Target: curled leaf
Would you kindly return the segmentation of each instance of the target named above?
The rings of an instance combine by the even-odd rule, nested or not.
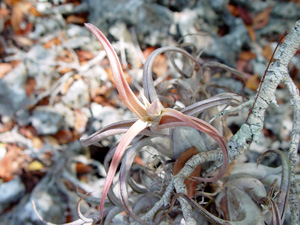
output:
[[[106,197],[113,180],[115,174],[117,170],[118,166],[125,151],[128,146],[137,134],[138,134],[148,126],[148,123],[144,122],[145,121],[138,120],[130,127],[118,145],[116,150],[115,152],[106,177],[101,196],[100,207],[100,215],[104,214],[103,213],[104,206]]]
[[[281,219],[283,222],[287,205],[291,182],[291,166],[289,160],[289,159],[285,153],[281,151],[277,150],[268,150],[261,155],[257,161],[257,165],[258,165],[263,157],[271,153],[273,153],[277,154],[280,158],[282,166],[282,169],[281,182],[277,199],[277,204]]]
[[[171,51],[181,53],[186,56],[193,61],[197,65],[199,65],[199,62],[192,56],[189,53],[182,49],[177,47],[164,47],[157,49],[150,54],[146,61],[144,65],[143,76],[143,83],[144,91],[146,98],[150,101],[148,102],[153,102],[158,98],[154,85],[152,77],[152,66],[154,61],[157,56],[165,52]]]
[[[188,115],[195,116],[204,111],[210,108],[221,105],[238,105],[241,103],[240,98],[237,94],[231,93],[221,93],[205,100],[200,101],[189,106],[188,106],[180,111],[186,115]]]
[[[161,120],[159,125],[155,128],[161,129],[178,126],[187,126],[192,127],[207,134],[208,134],[217,142],[221,149],[223,154],[223,164],[220,172],[216,176],[209,178],[194,178],[199,181],[209,182],[213,182],[219,179],[225,174],[228,167],[229,162],[228,153],[227,147],[224,139],[215,128],[206,122],[202,120],[195,117],[189,116],[187,116],[183,114],[182,113],[172,109],[165,109]]]
[[[120,184],[120,193],[122,201],[122,203],[125,209],[131,217],[141,224],[147,225],[147,223],[146,223],[137,216],[136,215],[133,211],[128,199],[127,186],[126,182],[129,171],[135,157],[138,151],[142,148],[147,145],[153,145],[150,138],[147,138],[142,140],[134,145],[127,151],[126,155],[123,160],[122,163],[120,170],[120,178],[119,176]]]

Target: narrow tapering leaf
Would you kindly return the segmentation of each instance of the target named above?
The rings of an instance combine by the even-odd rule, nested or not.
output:
[[[240,98],[237,94],[231,93],[222,93],[212,97],[195,103],[182,109],[181,112],[187,115],[197,116],[200,113],[212,107],[214,107],[220,105],[238,105],[241,103],[241,99]]]
[[[138,217],[137,216],[133,211],[128,199],[127,186],[127,182],[126,184],[128,174],[130,170],[130,168],[136,155],[139,150],[145,146],[149,145],[153,145],[150,138],[146,138],[135,144],[126,152],[126,155],[122,162],[122,164],[120,170],[120,175],[119,179],[120,183],[120,194],[122,201],[122,203],[124,207],[128,214],[138,222],[141,224],[147,225],[147,223],[146,223]]]
[[[102,217],[104,206],[105,200],[107,196],[108,191],[112,183],[115,174],[117,170],[118,166],[125,151],[128,146],[134,138],[136,136],[143,130],[148,126],[148,123],[140,120],[137,120],[129,129],[125,134],[121,140],[116,150],[111,163],[106,177],[101,196],[100,207],[100,214]]]
[[[96,37],[99,41],[103,47],[105,51],[110,62],[115,83],[117,89],[120,95],[120,96],[128,108],[140,118],[141,118],[147,115],[146,110],[143,104],[140,102],[132,91],[127,82],[123,73],[121,65],[117,55],[107,38],[105,36],[98,28],[91,24],[87,23],[85,23],[85,25]]]
[[[80,141],[83,146],[96,145],[97,145],[98,142],[104,138],[117,134],[124,133],[129,129],[129,127],[133,125],[137,120],[138,119],[131,119],[133,120],[129,120],[113,123],[111,124],[106,126],[98,131],[91,135],[86,138],[80,138]]]
[[[220,147],[223,154],[223,162],[221,170],[216,176],[209,178],[194,178],[200,181],[211,182],[213,182],[221,178],[225,173],[228,167],[229,162],[228,153],[227,147],[224,139],[215,128],[206,122],[202,120],[195,117],[185,115],[180,112],[177,111],[172,109],[165,109],[162,115],[160,123],[161,124],[156,127],[164,128],[178,126],[187,126],[192,127],[198,130],[208,134],[215,140]]]

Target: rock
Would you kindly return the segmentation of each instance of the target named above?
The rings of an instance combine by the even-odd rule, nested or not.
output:
[[[65,104],[71,108],[76,109],[82,108],[83,107],[89,103],[89,92],[87,84],[81,79],[79,79],[72,84],[67,93],[62,99]]]
[[[299,15],[300,7],[298,3],[294,2],[289,2],[287,3],[283,2],[279,2],[275,4],[272,10],[272,16],[278,17],[282,19],[284,19],[282,18],[288,19],[291,21],[295,21],[299,19]]]
[[[36,84],[36,89],[49,89],[57,73],[55,73],[55,67],[52,62],[54,62],[57,55],[54,49],[45,49],[42,45],[38,44],[32,47],[28,53],[27,53],[25,62],[28,69],[28,75],[35,78]]]
[[[231,32],[221,37],[216,37],[214,40],[212,45],[208,46],[207,51],[206,49],[205,54],[218,58],[222,62],[230,66],[234,66],[239,53],[240,53],[242,45],[250,41],[248,34],[248,32],[243,22],[240,18],[236,18],[235,21],[235,26],[231,28]]]
[[[51,176],[47,175],[39,182],[30,195],[25,195],[17,206],[7,213],[0,217],[1,223],[8,225],[22,224],[23,225],[34,225],[43,224],[37,216],[33,208],[32,201],[34,201],[36,205],[36,209],[42,217],[44,219],[53,223],[65,223],[66,217],[65,215],[67,208],[66,200],[56,185],[52,185],[56,183],[51,181]]]
[[[143,43],[151,45],[155,45],[164,41],[165,40],[165,36],[168,32],[172,19],[172,15],[171,11],[167,8],[163,6],[153,3],[146,3],[142,1],[136,0],[126,1],[122,0],[102,1],[92,0],[88,0],[90,11],[89,21],[95,25],[99,28],[107,35],[109,28],[113,27],[115,23],[119,21],[123,21],[129,26],[135,26],[136,31],[138,39]]]
[[[64,44],[70,48],[75,49],[83,46],[86,45],[90,42],[90,33],[87,28],[80,26],[72,24],[71,23],[68,27],[66,33],[67,31],[68,38]]]
[[[55,112],[63,116],[64,118],[64,125],[66,125],[68,127],[74,127],[75,123],[75,120],[74,111],[70,109],[71,108],[65,106],[63,103],[60,102],[56,104],[55,103],[54,108]]]
[[[28,37],[32,39],[38,39],[45,35],[57,32],[62,28],[66,26],[66,25],[65,21],[61,15],[53,15],[51,18],[47,17],[44,18],[40,17],[35,18],[35,27],[34,31],[28,34]]]
[[[264,124],[265,128],[269,130],[277,137],[284,140],[285,139],[289,136],[292,129],[292,125],[291,116],[293,113],[293,111],[289,103],[285,103],[287,104],[280,104],[280,106],[279,107],[273,104],[272,104],[267,108],[266,113]]]
[[[194,5],[195,3],[194,1],[184,0],[168,1],[170,0],[158,0],[160,1],[155,1],[159,4],[169,8],[175,11],[179,11],[185,8],[186,7]]]
[[[17,201],[21,198],[25,191],[25,187],[20,178],[18,177],[16,177],[16,178],[8,182],[2,183],[0,185],[0,194],[1,192],[0,199],[0,213],[7,207],[12,203],[16,202]]]
[[[93,102],[92,104],[91,102],[91,110],[93,117],[102,122],[102,127],[104,127],[115,122],[121,121],[122,119],[122,113],[124,113],[124,111],[122,110],[118,110],[112,107],[108,106],[102,106],[99,104]]]
[[[57,133],[63,124],[64,116],[58,113],[57,112],[54,107],[48,106],[38,106],[33,112],[33,114],[31,118],[32,125],[34,126],[37,131],[39,135],[46,135],[53,134]]]
[[[26,69],[24,64],[23,63],[19,63],[19,65],[14,69],[9,72],[4,78],[0,79],[0,114],[2,115],[13,116],[14,113],[18,111],[29,103],[29,101],[24,87],[27,77]]]

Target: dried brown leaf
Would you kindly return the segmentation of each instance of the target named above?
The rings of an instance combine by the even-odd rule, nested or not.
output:
[[[80,63],[85,62],[88,60],[90,60],[95,57],[95,55],[89,51],[83,50],[80,50],[76,51],[76,52],[79,59],[79,61]]]
[[[184,166],[185,164],[190,158],[199,153],[199,151],[196,147],[192,146],[187,151],[183,152],[175,162],[173,170],[173,174],[175,175],[180,172],[180,171]],[[184,182],[184,183],[186,186],[187,193],[188,197],[193,197],[195,193],[195,192],[198,182],[188,178],[186,178]],[[198,165],[190,175],[190,177],[199,177],[201,170],[201,165],[202,164]]]
[[[43,44],[44,48],[48,49],[49,48],[50,48],[55,45],[60,45],[61,43],[59,39],[60,38],[55,37],[57,38],[52,38],[54,39],[50,40],[47,42]]]
[[[248,61],[252,59],[256,58],[256,54],[249,51],[242,51],[241,53],[240,51],[239,58],[240,59]]]
[[[78,134],[82,134],[84,132],[86,125],[88,121],[88,118],[86,114],[79,110],[74,110],[75,121],[74,128],[74,133]]]
[[[74,78],[73,77],[69,77],[65,83],[64,84],[61,91],[61,92],[64,96],[68,91],[70,87],[73,83],[74,82]]]
[[[25,85],[25,90],[28,97],[32,95],[31,94],[34,92],[35,85],[36,87],[36,83],[35,79],[31,78],[28,78],[28,79]]]
[[[240,14],[239,13],[236,6],[228,4],[227,6],[227,10],[234,16],[236,17]]]
[[[82,26],[86,21],[87,20],[83,17],[81,16],[71,15],[67,17],[66,20],[67,23],[81,24]]]
[[[19,46],[26,47],[30,47],[34,45],[34,41],[31,39],[27,37],[23,36],[14,36],[13,39]]]
[[[259,76],[256,74],[255,74],[249,78],[246,82],[246,87],[251,90],[256,91],[258,89],[260,81]]]
[[[4,77],[7,73],[13,69],[13,65],[9,63],[0,63],[0,79]]]
[[[38,136],[38,134],[35,128],[31,125],[27,126],[20,126],[18,131],[20,131],[18,132],[27,138],[32,139],[34,136]]]
[[[21,148],[19,147],[15,144],[9,144],[5,147],[7,148],[7,152],[3,159],[1,160],[0,165],[0,176],[5,182],[11,180],[16,173],[21,169],[19,165],[20,165],[20,161],[23,159],[20,156],[20,154]]]
[[[260,13],[255,17],[254,16],[253,23],[253,28],[256,29],[260,29],[262,28],[268,23],[271,11],[272,11],[272,7],[270,7],[266,9]]]
[[[15,124],[15,122],[10,120],[11,121],[9,121],[5,123],[0,122],[0,133],[1,133],[11,130]]]
[[[76,171],[78,175],[80,175],[88,173],[92,171],[94,169],[90,166],[82,163],[77,163],[76,166]]]
[[[248,34],[251,40],[254,41],[256,40],[256,34],[254,29],[252,25],[248,25],[246,26],[248,33]]]
[[[19,34],[23,32],[24,33],[25,31],[25,33],[30,30],[30,26],[33,24],[27,23],[27,26],[24,28],[20,26],[22,23],[24,19],[24,16],[29,13],[29,12],[32,7],[32,3],[23,1],[21,1],[13,5],[11,20],[11,24],[13,29],[15,33]]]
[[[44,145],[44,143],[42,139],[41,138],[37,136],[33,136],[31,139],[33,146],[34,147],[38,149],[41,149]]]
[[[199,153],[199,150],[195,147],[193,146],[191,147],[180,155],[178,159],[175,161],[173,169],[173,174],[175,175],[179,173],[180,171],[184,166],[187,161],[193,156]]]
[[[61,144],[66,144],[75,140],[74,135],[72,131],[68,130],[61,130],[57,132],[54,136],[58,141]]]
[[[268,46],[265,46],[262,52],[262,54],[268,61],[271,60],[273,52],[273,51],[270,45],[266,45]]]
[[[253,20],[251,15],[247,8],[244,7],[239,5],[238,7],[237,5],[237,10],[239,15],[242,19],[246,25],[251,25],[253,22]]]
[[[17,6],[13,7],[11,19],[11,24],[14,31],[15,32],[20,32],[21,30],[20,24],[22,23],[23,17],[23,13],[21,7],[22,6],[15,5]]]
[[[187,195],[188,197],[192,198],[194,196],[197,186],[198,182],[191,179],[187,179],[189,178],[185,179],[184,184],[186,185]],[[191,174],[190,177],[199,177],[200,175],[202,165],[201,164],[197,166]]]

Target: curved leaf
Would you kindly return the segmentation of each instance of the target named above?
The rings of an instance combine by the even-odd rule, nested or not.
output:
[[[223,154],[223,164],[221,170],[219,174],[213,177],[209,178],[195,178],[196,180],[208,182],[213,182],[221,178],[225,173],[228,167],[229,162],[228,153],[227,147],[224,139],[215,128],[206,122],[202,120],[195,117],[185,115],[180,112],[177,111],[172,109],[164,109],[164,111],[162,115],[160,123],[156,128],[160,129],[165,128],[179,126],[189,126],[194,128],[207,134],[208,134],[217,142],[221,149]]]
[[[131,119],[133,120],[129,120],[113,123],[111,124],[106,126],[93,134],[86,138],[80,138],[80,141],[83,146],[96,145],[101,139],[117,134],[124,133],[138,120],[136,119]]]
[[[110,62],[115,83],[117,89],[120,95],[120,96],[128,108],[140,118],[147,116],[146,110],[144,105],[140,102],[132,91],[127,82],[123,73],[121,65],[117,55],[107,38],[105,36],[98,28],[91,24],[87,23],[85,23],[85,25],[96,37],[99,41],[103,47],[105,51]]]
[[[183,54],[193,61],[199,66],[199,62],[192,56],[187,52],[181,48],[175,47],[162,47],[158,49],[157,49],[150,54],[147,59],[144,65],[143,74],[143,81],[144,93],[146,97],[149,101],[150,103],[154,102],[158,98],[154,85],[152,77],[152,66],[154,61],[157,56],[165,52],[169,51],[181,53]]]
[[[240,99],[238,95],[233,93],[222,93],[212,97],[198,102],[186,107],[180,111],[186,115],[188,115],[195,116],[204,111],[212,107],[225,104],[228,105],[238,105],[241,103]]]
[[[137,120],[128,130],[123,137],[118,145],[118,146],[115,152],[106,177],[103,188],[101,196],[100,205],[100,214],[102,217],[103,213],[104,205],[106,197],[113,180],[115,174],[117,170],[118,166],[125,151],[128,146],[134,138],[137,135],[143,130],[149,126],[148,123],[140,120]]]
[[[291,182],[291,167],[288,156],[283,152],[278,150],[268,150],[261,155],[257,161],[257,165],[259,164],[262,158],[270,153],[274,153],[278,155],[280,158],[282,166],[282,171],[280,188],[277,199],[277,203],[279,212],[280,212],[281,220],[284,221],[285,212],[287,205],[290,188]]]
[[[150,138],[147,138],[142,140],[134,145],[127,151],[126,155],[123,160],[122,163],[120,170],[120,174],[119,178],[120,182],[120,193],[123,205],[128,214],[138,222],[145,225],[146,223],[138,217],[135,214],[132,210],[132,208],[128,200],[127,185],[126,183],[128,174],[130,170],[130,168],[137,153],[140,149],[147,145],[153,145]]]

